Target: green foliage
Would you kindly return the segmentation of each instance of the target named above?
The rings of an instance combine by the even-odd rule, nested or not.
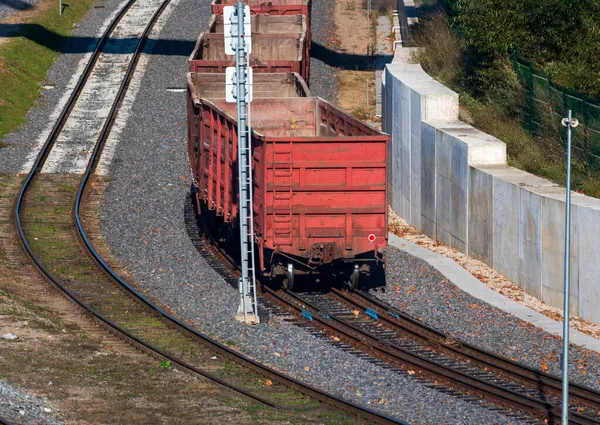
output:
[[[158,367],[162,369],[172,370],[173,368],[173,367],[170,360],[160,360],[158,363]]]
[[[0,138],[7,133],[18,127],[24,120],[26,114],[40,93],[40,84],[46,76],[48,70],[64,45],[73,26],[84,16],[93,0],[72,0],[67,3],[62,16],[58,15],[57,9],[53,7],[41,12],[22,25],[18,36],[11,38],[0,46],[0,107]]]
[[[485,35],[487,46],[479,45],[480,41],[473,38],[478,31],[484,34],[487,26],[474,24],[467,30],[465,17],[458,18],[457,12],[462,7],[472,7],[455,2],[447,22],[445,15],[434,15],[420,24],[422,30],[415,38],[421,48],[414,57],[430,75],[459,93],[461,105],[461,119],[507,143],[508,164],[564,185],[566,173],[564,148],[555,115],[556,111],[546,106],[551,103],[545,96],[549,90],[538,87],[536,91],[536,119],[545,130],[533,135],[523,125],[527,120],[531,108],[527,98],[527,93],[510,60],[507,46],[517,39],[513,34],[523,32],[519,25],[505,32],[506,28],[498,28],[497,38],[505,37],[504,41]],[[572,183],[574,189],[591,196],[600,197],[600,171],[588,165],[583,156],[574,152]],[[557,34],[545,28],[542,32],[548,41]],[[489,10],[478,10],[478,14],[495,14],[488,1]],[[474,5],[483,5],[488,0],[468,0]],[[504,14],[504,8],[499,6],[498,14]],[[495,29],[491,22],[487,29]],[[557,38],[549,45],[558,42]],[[541,82],[537,79],[537,87]]]
[[[456,36],[446,24],[444,14],[435,14],[421,23],[419,30],[415,32],[415,40],[417,45],[427,47],[416,52],[416,61],[421,64],[423,68],[433,75],[443,83],[452,87],[460,84],[462,77],[462,64],[464,61],[464,55],[462,51],[460,39]]]
[[[471,92],[480,95],[503,79],[505,75],[502,68],[512,50],[518,46],[521,52],[521,56],[527,58],[546,71],[551,72],[556,82],[576,90],[585,91],[593,97],[600,97],[600,42],[600,0],[506,0],[501,2],[494,0],[451,0],[449,7],[450,22],[463,39],[465,52],[467,52],[466,73],[469,77],[466,82]]]

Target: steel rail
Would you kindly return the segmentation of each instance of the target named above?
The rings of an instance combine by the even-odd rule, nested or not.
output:
[[[54,125],[19,193],[15,206],[15,223],[21,243],[36,267],[71,300],[108,330],[124,340],[153,355],[169,360],[184,370],[204,377],[260,403],[272,407],[281,407],[266,399],[234,385],[200,369],[188,364],[127,331],[92,308],[86,303],[81,300],[47,269],[34,252],[25,234],[21,216],[24,198],[34,179],[41,170],[49,152],[71,112],[93,69],[102,50],[114,29],[136,0],[130,0],[118,13],[108,27],[94,49],[93,53],[60,115]],[[171,0],[165,0],[155,11],[138,42],[134,51],[134,55],[102,131],[103,136],[106,137],[122,98],[149,34],[157,20]],[[98,142],[93,152],[98,153]]]
[[[545,401],[525,396],[514,391],[480,379],[458,370],[450,369],[443,365],[388,342],[384,341],[329,313],[321,310],[293,292],[275,291],[269,288],[265,288],[265,293],[278,304],[282,304],[289,309],[293,309],[298,316],[304,311],[311,313],[311,323],[328,332],[333,332],[351,344],[359,347],[362,351],[398,365],[408,366],[422,370],[427,374],[459,386],[472,393],[483,395],[489,399],[493,399],[500,404],[521,411],[536,415],[543,415],[552,421],[560,421],[560,409]],[[570,423],[581,425],[587,425],[600,424],[600,419],[592,418],[577,412],[572,412]]]
[[[212,258],[229,268],[228,272],[235,276],[240,274],[239,268],[234,258],[220,246],[210,233],[205,221],[201,219],[200,222],[205,239],[209,242],[207,245],[209,249],[205,253],[203,250],[203,256],[213,255]],[[410,425],[405,422],[395,418],[380,414],[370,409],[362,407],[358,405],[310,386],[303,384],[323,394],[331,400],[354,406],[371,416],[364,418],[373,421],[369,423],[381,423],[385,424],[390,423],[404,425]],[[259,281],[256,286],[261,286]],[[223,348],[227,349],[229,348],[223,345]],[[345,407],[341,410],[347,410]],[[269,368],[267,370],[273,370]]]
[[[361,309],[372,308],[378,313],[378,319],[392,327],[409,333],[415,337],[428,343],[438,345],[458,356],[468,359],[474,364],[489,368],[510,376],[515,379],[522,381],[543,391],[547,391],[560,396],[562,388],[561,379],[477,347],[471,344],[456,340],[439,331],[392,307],[362,291],[350,292],[332,288],[331,293],[340,300]],[[588,387],[570,382],[569,387],[569,394],[573,401],[580,403],[600,411],[600,392]]]
[[[81,206],[89,180],[94,171],[99,159],[103,144],[108,137],[122,97],[126,89],[130,78],[130,74],[135,68],[136,59],[132,62],[117,95],[117,100],[113,105],[95,146],[78,191],[75,202],[74,214],[79,235],[88,251],[101,268],[117,283],[134,297],[159,314],[161,318],[205,343],[213,349],[229,359],[252,369],[288,387],[345,411],[375,423],[409,425],[404,422],[362,407],[357,404],[342,399],[268,367],[244,355],[233,350],[202,333],[173,316],[151,301],[130,285],[116,273],[112,269],[94,248],[86,233],[80,217]],[[258,401],[276,408],[275,405],[259,397],[253,397]],[[232,386],[216,378],[221,383],[231,388]],[[169,0],[166,0],[161,7],[165,7]],[[239,389],[243,394],[248,395],[245,390]],[[151,29],[147,28],[144,35]]]

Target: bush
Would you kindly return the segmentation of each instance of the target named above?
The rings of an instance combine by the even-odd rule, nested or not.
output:
[[[445,16],[441,13],[436,13],[426,19],[421,23],[414,36],[416,44],[425,48],[418,50],[415,55],[416,62],[420,63],[424,70],[437,78],[445,84],[453,87],[460,85],[462,69],[462,63],[464,60],[460,41],[447,25]]]
[[[385,12],[389,10],[396,10],[397,8],[397,1],[399,0],[371,0],[371,6],[372,10],[377,10],[381,12]],[[363,6],[366,10],[367,8],[367,1],[369,0],[363,0]]]
[[[504,75],[500,70],[503,62],[507,60],[511,50],[518,46],[522,57],[529,59],[544,70],[552,72],[555,82],[573,89],[587,92],[593,97],[600,97],[600,42],[600,2],[596,0],[506,0],[502,1],[490,0],[451,0],[448,6],[452,25],[461,36],[465,44],[465,49],[468,53],[467,72],[471,76],[470,89],[475,92],[486,92],[487,88],[496,84]]]
[[[415,38],[420,48],[414,57],[430,75],[459,93],[461,105],[461,119],[507,143],[508,164],[564,185],[566,173],[565,154],[557,122],[544,124],[545,133],[535,136],[531,134],[522,126],[526,115],[525,92],[506,53],[498,54],[507,45],[498,40],[490,40],[487,46],[496,45],[488,50],[474,46],[475,42],[469,41],[464,32],[454,31],[458,20],[451,18],[447,20],[445,14],[437,12],[422,22]],[[574,151],[572,180],[573,188],[591,196],[600,197],[600,172],[591,169],[578,153]],[[552,110],[540,111],[541,118],[555,116]],[[570,68],[579,72],[584,72],[585,66]],[[504,36],[508,37],[519,28],[511,30]],[[485,0],[469,0],[480,5]],[[476,31],[485,31],[483,26]]]

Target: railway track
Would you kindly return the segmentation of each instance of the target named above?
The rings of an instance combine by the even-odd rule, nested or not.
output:
[[[333,287],[330,296],[352,308],[356,308],[373,318],[382,322],[387,327],[398,333],[404,333],[415,339],[424,343],[460,360],[467,362],[481,369],[486,369],[506,378],[518,382],[542,393],[551,394],[558,400],[562,393],[562,382],[560,378],[534,369],[464,342],[460,342],[396,309],[362,291],[342,291]],[[570,403],[579,408],[583,407],[591,413],[600,414],[600,391],[574,383],[569,383],[569,390]]]
[[[543,424],[561,424],[560,392],[561,384],[559,379],[487,352],[476,347],[459,342],[372,297],[361,291],[351,292],[331,288],[329,293],[306,293],[301,295],[290,291],[272,289],[266,285],[260,285],[262,289],[260,301],[277,309],[293,314],[300,323],[308,323],[318,330],[334,337],[338,345],[365,356],[378,365],[396,370],[400,373],[411,375],[418,373],[440,390],[470,400],[488,400],[504,411],[506,415],[526,421]],[[569,424],[600,424],[600,394],[592,389],[572,383]],[[234,259],[212,239],[207,229],[203,228],[204,240],[194,240],[196,247],[219,272],[234,286],[239,271]]]
[[[560,379],[488,352],[471,345],[457,341],[361,291],[350,291],[333,288],[327,293],[306,293],[301,295],[288,291],[274,290],[263,284],[262,301],[292,314],[300,321],[308,322],[317,329],[335,337],[342,345],[367,356],[383,367],[394,368],[405,374],[421,373],[426,379],[444,383],[444,391],[456,389],[480,399],[488,400],[511,411],[527,413],[528,417],[519,417],[525,420],[537,417],[544,423],[561,424],[561,383]],[[571,382],[570,387],[570,424],[600,424],[600,392]],[[226,277],[238,273],[234,259],[213,241],[210,245],[216,268]],[[229,282],[235,285],[235,278]]]
[[[112,333],[169,365],[213,381],[260,404],[280,409],[301,410],[305,417],[327,413],[320,403],[339,409],[369,423],[403,423],[330,395],[260,364],[185,324],[145,297],[116,274],[94,248],[84,229],[86,210],[85,199],[94,189],[94,170],[140,55],[154,25],[170,0],[157,1],[151,17],[139,31],[136,43],[126,64],[119,58],[112,65],[105,59],[115,54],[114,44],[111,48],[111,36],[118,33],[131,37],[131,29],[118,26],[123,22],[139,22],[141,14],[128,15],[138,0],[130,0],[119,12],[103,34],[68,101],[41,150],[19,193],[15,207],[15,225],[24,248],[40,272],[86,313]],[[111,67],[124,70],[117,89],[104,86],[114,94],[107,113],[105,117],[94,117],[99,136],[82,142],[91,152],[83,151],[87,165],[83,175],[60,173],[60,158],[51,151],[57,144],[67,150],[69,143],[69,131],[78,127],[70,113],[82,103],[93,101],[94,93],[83,97],[90,84],[98,83]],[[73,168],[73,158],[66,158],[66,169]],[[265,379],[272,379],[273,385],[264,385]],[[83,131],[84,138],[94,131]]]
[[[412,374],[418,373],[431,380],[442,383],[449,387],[492,402],[497,405],[541,419],[548,423],[560,424],[560,380],[468,345],[460,343],[360,292],[354,293],[332,289],[330,293],[308,293],[300,295],[292,292],[276,291],[266,287],[264,295],[267,300],[311,322],[314,326],[369,355]],[[573,384],[570,424],[600,424],[600,394],[590,389]]]

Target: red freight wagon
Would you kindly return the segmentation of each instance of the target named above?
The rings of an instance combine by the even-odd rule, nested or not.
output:
[[[256,74],[253,79],[253,99],[287,97],[306,97],[312,95],[307,85],[300,75],[295,73],[264,73],[260,74]],[[200,104],[202,98],[209,99],[225,99],[225,74],[219,73],[190,73],[187,74],[187,83],[190,96],[190,100],[196,104]]]
[[[252,14],[286,15],[303,15],[310,16],[311,6],[311,1],[299,0],[244,0],[244,3],[249,6]],[[211,5],[212,9],[212,14],[217,15],[223,15],[223,6],[235,6],[238,0],[213,0]]]
[[[311,39],[310,25],[311,15],[311,8],[312,0],[243,0],[250,8],[251,14],[278,16],[302,15],[306,16],[306,22],[307,30],[306,32],[307,50],[310,49]],[[223,6],[235,6],[238,0],[212,0],[212,15],[223,15]],[[309,51],[305,57],[310,57]]]
[[[257,15],[252,17],[252,53],[250,57],[250,63],[255,73],[264,72],[298,72],[306,81],[309,71],[309,62],[307,36],[306,16],[302,15],[292,16],[279,16]],[[222,17],[213,17],[209,31],[201,34],[189,59],[189,72],[215,72],[224,73],[226,67],[235,66],[235,58],[225,54]]]
[[[253,183],[254,226],[261,272],[268,277],[283,277],[285,286],[292,287],[294,275],[328,273],[349,276],[352,284],[357,286],[360,274],[368,273],[371,267],[382,264],[379,249],[387,243],[387,147],[389,136],[370,127],[318,97],[255,100],[251,106],[253,161]],[[228,240],[235,246],[237,214],[237,133],[236,106],[221,100],[203,100],[199,102],[191,101],[188,118],[190,162],[197,187],[200,209],[212,228],[217,228],[220,241]]]
[[[192,141],[196,130],[200,125],[199,120],[201,116],[195,111],[204,100],[221,100],[226,98],[226,87],[225,74],[219,73],[187,73],[188,99],[188,139]],[[302,78],[296,73],[263,73],[254,75],[253,88],[253,99],[288,97],[304,97],[311,96],[311,92]],[[189,143],[189,156],[192,169],[197,168],[197,164],[192,161],[199,160],[199,156],[195,155],[194,146]]]

